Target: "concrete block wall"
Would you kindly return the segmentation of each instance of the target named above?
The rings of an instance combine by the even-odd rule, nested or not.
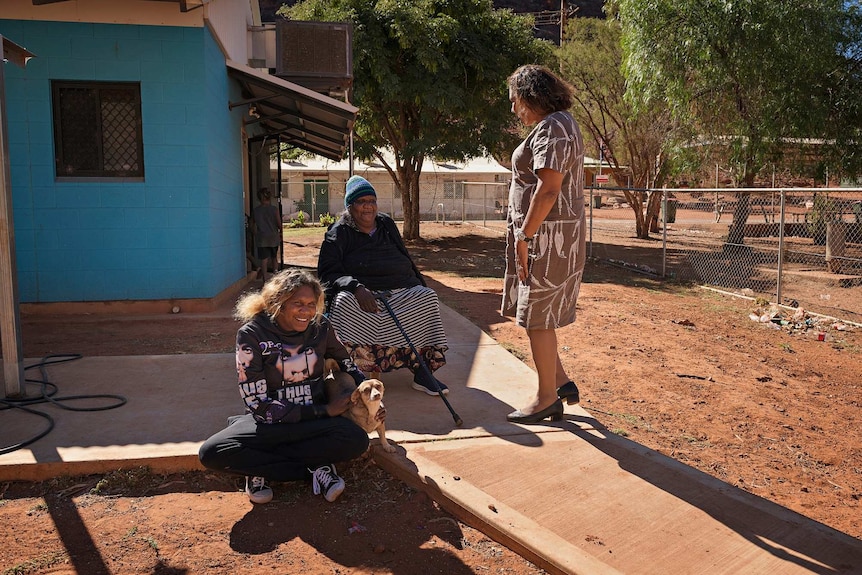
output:
[[[6,95],[18,283],[21,303],[40,302],[211,298],[245,275],[243,240],[241,111],[228,112],[228,99],[235,99],[217,43],[206,27],[144,26],[0,19],[0,33],[37,55],[23,69],[6,66]],[[145,175],[143,181],[96,179],[62,182],[55,177],[50,80],[138,81],[141,88]]]

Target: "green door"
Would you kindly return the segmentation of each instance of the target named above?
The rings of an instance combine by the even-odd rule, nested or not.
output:
[[[310,216],[309,222],[317,222],[321,214],[326,214],[330,212],[329,203],[329,185],[328,180],[305,179],[304,182],[304,194],[303,205],[299,207]]]

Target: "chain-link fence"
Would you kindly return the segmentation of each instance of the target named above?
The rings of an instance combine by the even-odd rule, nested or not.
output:
[[[420,220],[456,223],[468,220],[475,221],[505,219],[508,184],[504,182],[443,181],[430,184],[420,184]],[[301,216],[306,223],[319,222],[322,215],[336,215],[344,210],[344,184],[325,180],[309,180],[301,182],[283,182],[281,193],[282,214],[285,221],[291,221]],[[379,211],[389,214],[397,220],[403,220],[403,209],[401,191],[391,182],[383,183],[375,182],[375,189],[377,193]]]
[[[652,231],[650,240],[635,238],[634,211],[624,200],[622,190],[591,189],[589,198],[590,228],[589,255],[660,276],[671,277],[755,297],[856,323],[862,322],[862,188],[718,189],[670,189],[639,192],[662,195],[658,227]],[[615,248],[626,245],[625,252]]]
[[[628,190],[601,187],[586,189],[585,203],[588,217],[588,256],[645,273],[704,285],[793,307],[855,323],[862,323],[862,188],[783,188],[731,189],[727,188]],[[459,224],[468,221],[502,230],[507,211],[507,183],[478,181],[425,184],[420,187],[420,220]],[[305,223],[317,223],[323,214],[335,216],[343,210],[344,186],[324,180],[284,184],[281,199],[284,221],[292,221],[302,213]],[[637,238],[634,212],[625,199],[625,193],[638,194],[645,202],[657,193],[661,198],[661,211],[647,238]],[[391,183],[375,183],[379,210],[403,221],[401,192]]]

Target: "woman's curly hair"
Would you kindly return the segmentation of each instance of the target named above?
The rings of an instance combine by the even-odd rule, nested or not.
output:
[[[286,301],[290,299],[301,287],[306,286],[311,288],[317,300],[317,314],[313,320],[317,320],[324,310],[324,304],[323,289],[318,279],[308,271],[295,268],[280,271],[270,278],[259,292],[251,292],[241,297],[237,303],[234,312],[235,318],[241,321],[248,321],[264,310],[270,318],[276,318],[281,312]]]
[[[547,114],[552,112],[568,110],[573,105],[573,90],[572,86],[560,78],[549,69],[541,65],[530,64],[519,67],[511,74],[507,80],[508,87],[511,93],[519,98],[527,106],[534,111]]]

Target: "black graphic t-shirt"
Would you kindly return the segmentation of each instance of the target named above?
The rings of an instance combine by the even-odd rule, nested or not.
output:
[[[325,358],[332,358],[338,362],[341,370],[350,374],[358,384],[366,378],[354,364],[326,318],[321,317],[302,332],[284,331],[264,313],[260,313],[238,330],[236,344],[236,363],[240,393],[247,409],[261,423],[288,423],[317,418],[326,412],[320,408],[326,403],[323,380]]]

